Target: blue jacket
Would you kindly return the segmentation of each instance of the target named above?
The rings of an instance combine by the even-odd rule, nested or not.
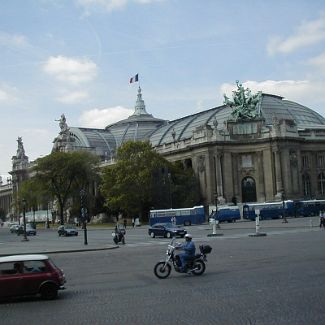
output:
[[[186,254],[186,255],[190,256],[194,256],[195,254],[195,244],[191,241],[187,241],[183,244],[182,245],[182,249]]]

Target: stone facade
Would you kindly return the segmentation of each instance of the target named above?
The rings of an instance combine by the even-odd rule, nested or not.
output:
[[[154,148],[169,161],[182,161],[185,168],[192,168],[199,181],[203,204],[208,205],[251,202],[261,202],[288,199],[325,199],[325,119],[314,111],[297,103],[286,100],[279,96],[267,94],[258,94],[256,105],[257,110],[253,115],[250,107],[249,115],[242,114],[246,110],[240,111],[234,118],[232,108],[226,105],[220,106],[172,121],[158,119],[147,113],[140,88],[139,87],[134,113],[129,118],[110,125],[103,129],[68,127],[63,113],[59,121],[60,132],[54,140],[53,149],[62,151],[87,150],[97,154],[102,160],[102,165],[113,164],[117,148],[127,140],[149,140]],[[31,165],[24,151],[21,138],[18,138],[17,155],[12,157],[13,167],[12,172],[12,202],[18,202],[16,195],[19,189],[19,184],[28,177]],[[239,84],[238,85],[239,92],[243,90]]]
[[[237,122],[229,121],[223,130],[214,130],[209,126],[203,126],[194,130],[192,139],[185,141],[175,142],[156,147],[157,151],[171,161],[181,161],[192,166],[200,182],[202,195],[206,204],[238,202],[259,202],[280,200],[283,192],[289,199],[314,198],[325,198],[325,191],[322,175],[325,171],[325,130],[305,129],[299,132],[293,120],[281,120],[273,126],[266,126],[264,119],[246,122]]]

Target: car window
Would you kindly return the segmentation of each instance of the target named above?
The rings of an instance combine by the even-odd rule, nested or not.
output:
[[[24,264],[24,272],[27,273],[34,273],[47,272],[48,270],[48,268],[44,262],[45,261],[25,261]]]
[[[15,262],[8,262],[4,263],[0,263],[0,276],[6,276],[16,274],[21,272],[22,271],[22,267],[21,263]]]

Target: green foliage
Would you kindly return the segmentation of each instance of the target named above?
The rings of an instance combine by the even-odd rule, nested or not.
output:
[[[45,189],[41,186],[40,185],[36,178],[32,178],[22,182],[22,183],[19,190],[18,196],[20,199],[20,201],[25,198],[26,202],[26,208],[28,209],[37,210],[38,206],[40,205],[44,205],[48,203],[50,199],[49,195]]]
[[[179,208],[192,207],[201,203],[201,199],[199,183],[197,179],[194,174],[193,170],[189,168],[185,170],[183,166],[179,161],[171,165],[172,170],[171,172],[173,184],[174,184],[172,196],[173,200],[173,206]]]
[[[105,169],[103,173],[103,183],[100,191],[105,195],[107,206],[113,210],[125,212],[128,216],[142,215],[145,211],[152,200],[151,185],[152,172],[156,169],[163,167],[166,163],[164,159],[153,150],[149,142],[138,142],[130,141],[119,147],[117,154],[117,163]]]
[[[40,190],[45,192],[50,196],[55,198],[59,204],[61,224],[63,224],[63,211],[68,199],[79,198],[79,193],[80,189],[85,189],[87,191],[92,183],[98,178],[98,158],[89,152],[83,151],[76,151],[67,153],[61,152],[55,152],[43,158],[37,159],[37,164],[34,169],[36,173],[34,177],[36,183]]]
[[[195,193],[198,193],[194,175],[189,171],[184,171],[179,165],[170,163],[155,151],[149,142],[141,142],[129,141],[121,146],[117,151],[117,163],[104,169],[102,176],[102,180],[101,191],[105,198],[107,207],[116,212],[120,211],[131,217],[138,216],[146,218],[150,208],[167,208],[173,205],[173,207],[190,206],[195,205],[198,200]]]

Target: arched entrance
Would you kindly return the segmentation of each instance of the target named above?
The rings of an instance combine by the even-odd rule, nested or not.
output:
[[[257,201],[256,192],[256,185],[255,180],[251,177],[247,176],[249,177],[245,177],[242,181],[242,202],[255,202]]]

